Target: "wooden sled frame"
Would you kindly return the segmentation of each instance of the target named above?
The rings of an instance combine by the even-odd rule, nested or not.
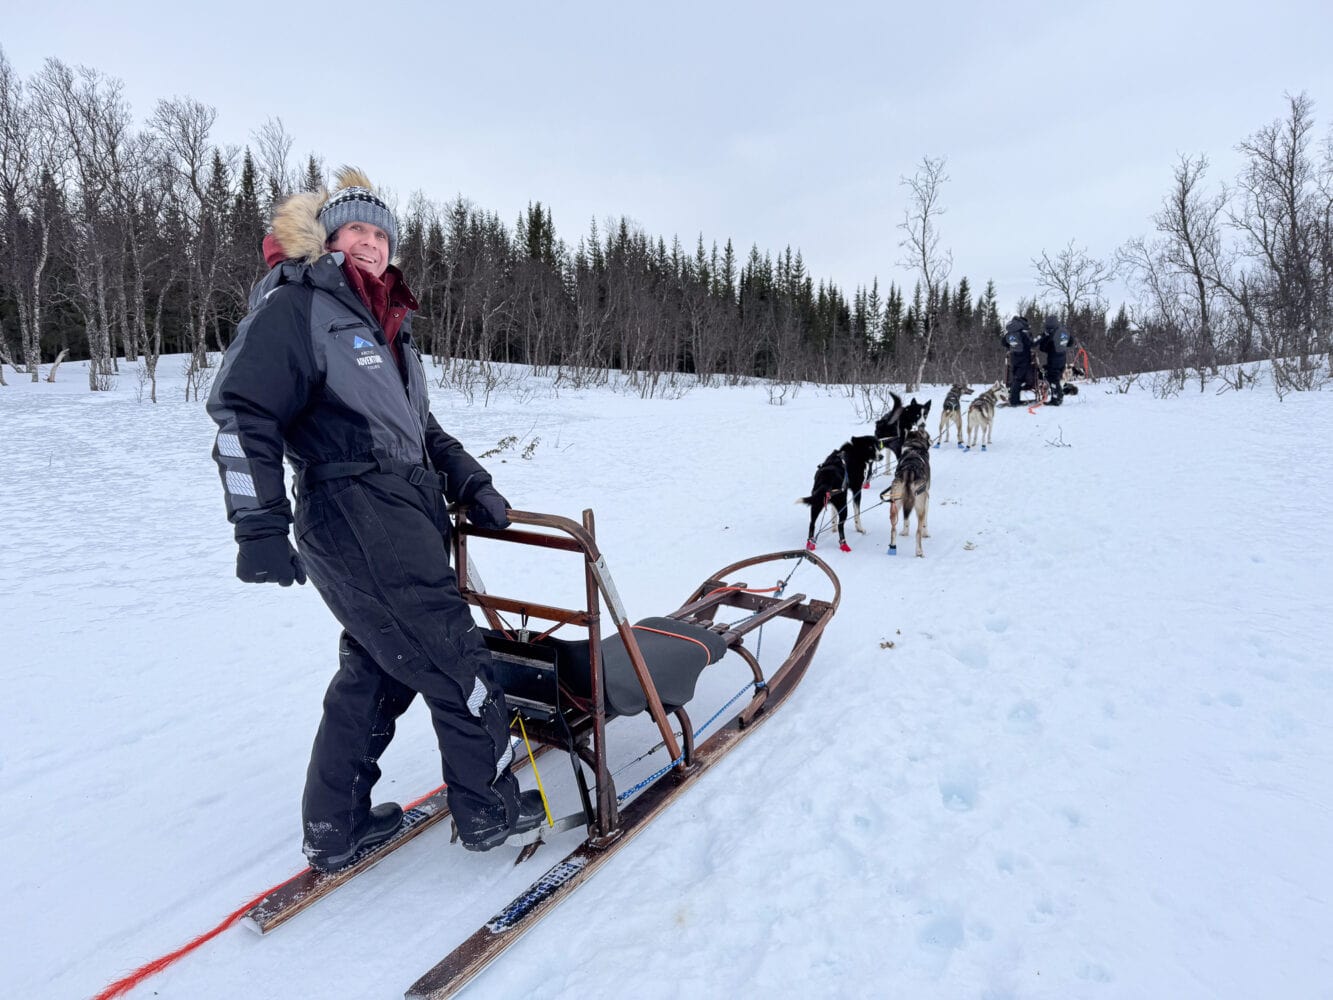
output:
[[[592,510],[583,510],[581,523],[561,516],[511,510],[509,530],[483,529],[467,522],[461,509],[456,514],[452,543],[460,593],[472,605],[479,608],[492,628],[520,647],[530,646],[535,660],[549,661],[552,654],[530,643],[529,618],[587,629],[590,698],[580,704],[560,703],[530,711],[516,704],[526,735],[543,746],[558,747],[572,753],[588,827],[588,845],[596,849],[620,838],[621,826],[616,790],[608,767],[606,683],[603,668],[601,609],[604,601],[646,699],[647,710],[656,726],[678,779],[688,775],[696,764],[692,726],[683,706],[672,711],[682,726],[679,742],[640,645],[597,544]],[[802,549],[757,556],[730,564],[704,580],[667,619],[711,630],[748,664],[755,682],[752,697],[732,718],[739,729],[747,727],[765,712],[766,705],[779,703],[803,675],[840,600],[840,583],[830,568],[814,554]],[[579,553],[583,562],[586,597],[583,608],[565,608],[486,593],[468,558],[468,540],[475,537]],[[808,561],[823,572],[833,587],[832,601],[807,599],[804,594],[778,595],[749,591],[745,582],[728,582],[729,575],[764,563],[791,559]],[[744,637],[777,617],[801,623],[790,653],[767,679],[756,657],[744,645]],[[713,622],[718,609],[729,606],[752,612],[748,617],[730,624]],[[522,615],[523,627],[515,638],[500,614]],[[595,802],[589,794],[578,759],[589,766],[595,778]]]

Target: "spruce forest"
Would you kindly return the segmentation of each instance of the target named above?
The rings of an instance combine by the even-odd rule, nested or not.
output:
[[[440,203],[419,191],[394,206],[399,222],[398,262],[421,304],[413,328],[419,345],[468,391],[493,385],[503,362],[532,366],[575,384],[599,383],[619,369],[644,396],[751,378],[852,386],[992,381],[1004,370],[997,337],[1009,313],[1026,313],[1035,327],[1052,311],[1069,327],[1098,377],[1168,373],[1156,383],[1169,392],[1233,366],[1272,359],[1278,392],[1322,387],[1328,380],[1333,319],[1333,134],[1320,136],[1312,99],[1302,93],[1275,104],[1276,118],[1236,141],[1244,166],[1236,178],[1214,178],[1205,153],[1181,155],[1157,211],[1107,259],[1090,256],[1072,233],[1068,245],[1027,262],[1041,293],[1035,301],[998,303],[993,283],[955,275],[949,244],[947,159],[927,157],[895,189],[903,201],[898,232],[885,239],[886,264],[907,277],[883,287],[875,277],[849,292],[815,276],[797,248],[748,248],[702,234],[686,240],[647,233],[626,218],[588,225],[577,237],[558,235],[551,206],[534,201],[512,224],[462,198]],[[214,143],[215,110],[190,98],[161,99],[141,123],[123,98],[121,84],[96,70],[49,60],[30,80],[19,79],[0,50],[0,378],[51,378],[65,359],[88,360],[89,390],[107,390],[130,363],[154,400],[159,358],[184,355],[187,395],[199,395],[246,310],[250,287],[265,271],[259,250],[272,204],[294,191],[320,189],[334,166],[315,153],[293,156],[294,140],[275,117],[257,126],[244,149]],[[1132,302],[1112,310],[1102,294],[1114,278],[1132,290]],[[372,177],[391,190],[393,177]]]

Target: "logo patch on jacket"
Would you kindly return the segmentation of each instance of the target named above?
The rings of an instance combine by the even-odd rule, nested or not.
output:
[[[356,362],[359,367],[379,368],[384,362],[384,358],[378,351],[378,345],[372,341],[363,337],[358,334],[354,334],[352,347],[357,353]]]

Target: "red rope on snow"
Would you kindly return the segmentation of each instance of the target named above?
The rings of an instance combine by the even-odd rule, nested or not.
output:
[[[283,887],[304,873],[306,869],[265,891],[230,914],[216,927],[197,937],[177,950],[145,964],[130,974],[111,984],[95,996],[92,1000],[107,1000],[124,995],[146,979],[166,968],[224,931],[271,893]]]
[[[175,951],[147,963],[128,975],[112,983],[95,996],[92,1000],[112,1000],[127,993],[145,980],[173,964],[182,957],[195,950],[226,930],[267,897],[309,871],[308,867],[262,892],[230,914],[214,928],[200,935]],[[441,785],[405,806],[404,811],[413,808],[447,786]]]

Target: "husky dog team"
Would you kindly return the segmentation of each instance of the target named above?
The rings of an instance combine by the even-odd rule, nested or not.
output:
[[[923,557],[922,539],[928,537],[931,438],[925,427],[932,401],[904,403],[898,395],[890,393],[894,405],[875,421],[873,435],[854,436],[828,455],[816,470],[810,494],[795,501],[808,507],[810,513],[806,547],[815,551],[819,517],[827,508],[842,551],[851,552],[844,533],[850,497],[856,531],[865,534],[861,519],[861,490],[868,487],[875,462],[889,453],[897,461],[891,485],[880,492],[880,501],[890,505],[890,554],[895,554],[900,515],[903,535],[907,535],[910,515],[916,514],[916,556]],[[1014,316],[1000,337],[1009,352],[1007,377],[975,395],[966,405],[966,441],[964,434],[964,397],[976,392],[971,384],[951,384],[941,407],[935,450],[954,436],[958,449],[970,450],[978,444],[983,452],[992,441],[996,409],[1005,403],[1019,407],[1022,389],[1036,389],[1038,402],[1044,401],[1039,376],[1044,374],[1050,395],[1044,399],[1045,405],[1060,405],[1066,395],[1077,394],[1077,387],[1067,382],[1074,377],[1086,377],[1083,371],[1067,365],[1066,356],[1074,340],[1055,316],[1046,318],[1041,338],[1034,342],[1026,316]],[[1046,354],[1045,366],[1037,365],[1032,356],[1034,348]]]

